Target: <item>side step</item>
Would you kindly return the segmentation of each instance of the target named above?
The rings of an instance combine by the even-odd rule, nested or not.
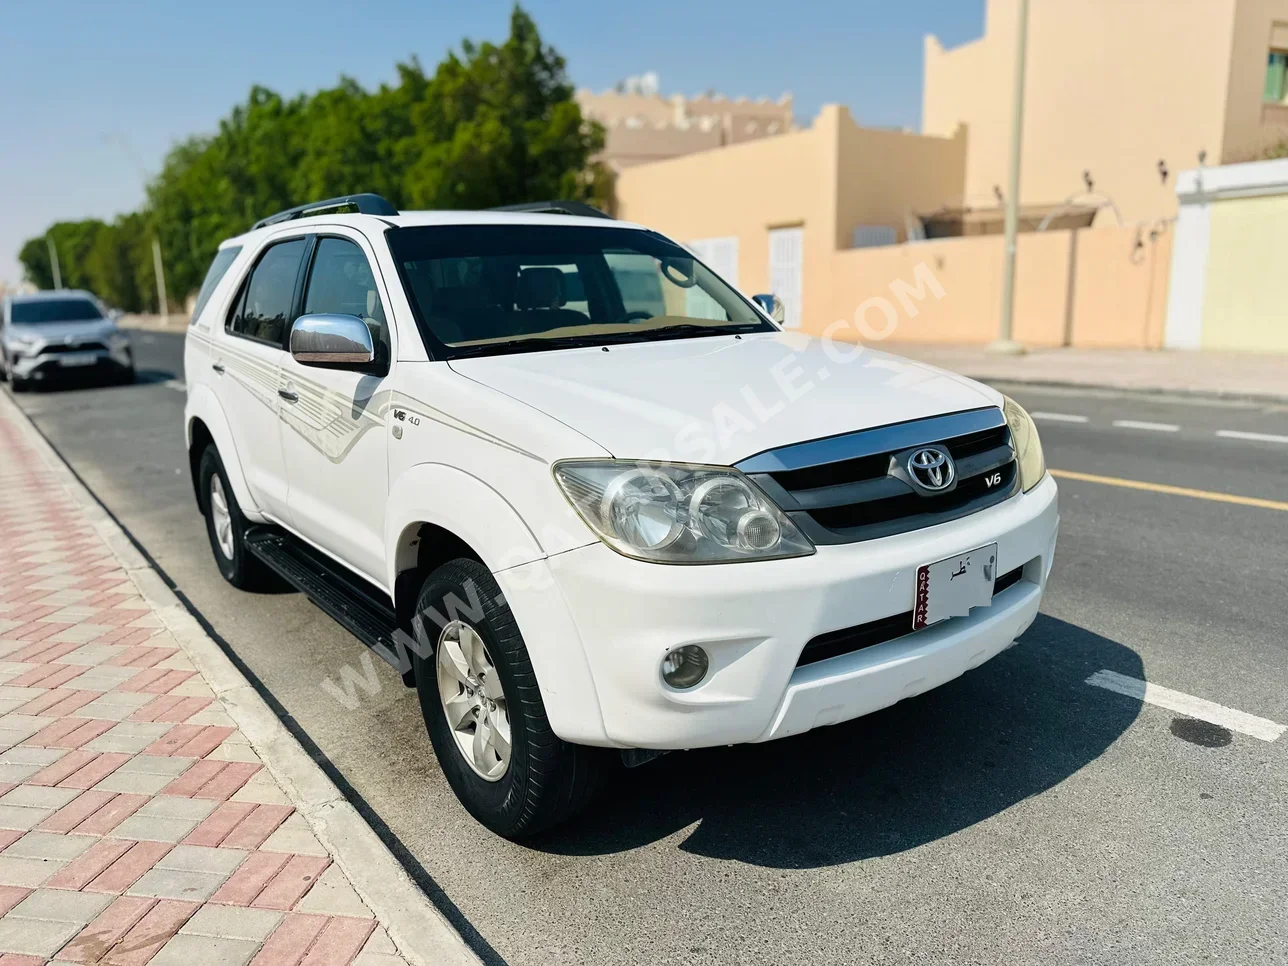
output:
[[[397,620],[392,603],[388,595],[298,539],[275,527],[253,526],[245,534],[245,545],[257,558],[287,582],[306,595],[316,605],[403,675],[405,683],[412,684],[411,671],[400,658],[403,651],[396,641]]]

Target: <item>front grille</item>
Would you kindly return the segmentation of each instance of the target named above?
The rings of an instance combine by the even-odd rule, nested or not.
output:
[[[912,626],[914,612],[910,610],[899,614],[816,636],[805,645],[797,663],[798,667],[818,662],[873,646],[914,633]],[[996,578],[993,593],[994,597],[1013,586],[1021,580],[1023,567],[1019,567]]]
[[[738,464],[817,545],[843,544],[887,536],[948,522],[997,504],[1018,491],[1018,474],[1010,433],[1001,410],[988,408],[886,426],[790,446],[758,455]],[[907,456],[926,445],[937,445],[948,452],[956,467],[956,481],[949,490],[934,494],[916,488],[908,481]]]
[[[106,345],[101,342],[92,342],[48,344],[41,350],[42,354],[97,351],[107,351]]]

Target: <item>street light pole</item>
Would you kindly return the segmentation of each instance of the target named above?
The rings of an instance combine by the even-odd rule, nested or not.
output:
[[[158,238],[154,236],[152,240],[152,248],[154,260],[154,265],[158,297],[158,312],[163,318],[168,320],[168,307],[166,293],[166,289],[161,249]]]
[[[1025,348],[1013,339],[1014,297],[1020,187],[1021,159],[1029,5],[1029,0],[1019,0],[1009,160],[1009,184],[1005,211],[1003,284],[1000,331],[998,339],[988,346],[989,351],[1000,354],[1019,355],[1024,354]]]
[[[60,267],[56,245],[51,236],[47,235],[46,238],[52,270],[54,289],[62,289]]]

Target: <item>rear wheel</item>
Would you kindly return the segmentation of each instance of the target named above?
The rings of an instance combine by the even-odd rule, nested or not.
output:
[[[587,805],[601,787],[613,764],[612,752],[563,742],[551,729],[525,643],[506,601],[489,571],[476,560],[461,558],[440,566],[425,580],[415,609],[421,625],[416,637],[424,644],[416,660],[416,681],[419,700],[429,735],[445,777],[464,806],[481,823],[503,837],[518,839],[537,834],[570,818]]]
[[[269,586],[271,582],[271,572],[245,547],[244,538],[248,523],[240,510],[216,449],[212,443],[204,452],[199,465],[199,479],[202,504],[213,555],[221,573],[230,584],[241,589],[253,590]]]

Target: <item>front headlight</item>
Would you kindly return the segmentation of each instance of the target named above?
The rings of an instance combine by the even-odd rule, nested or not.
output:
[[[680,564],[711,563],[811,555],[815,547],[775,505],[736,469],[680,464],[651,464],[622,461],[569,461],[554,465],[554,478],[581,517],[610,546],[622,554],[654,562]]]
[[[107,339],[107,343],[111,349],[119,349],[128,348],[130,344],[130,339],[128,335],[118,330],[114,330],[109,335]]]
[[[1031,417],[1019,404],[1009,397],[1005,397],[1004,414],[1010,430],[1016,453],[1022,489],[1026,492],[1041,482],[1046,472],[1044,457],[1037,429]]]
[[[39,339],[29,336],[10,336],[5,340],[8,348],[21,354],[33,354],[40,344]]]

